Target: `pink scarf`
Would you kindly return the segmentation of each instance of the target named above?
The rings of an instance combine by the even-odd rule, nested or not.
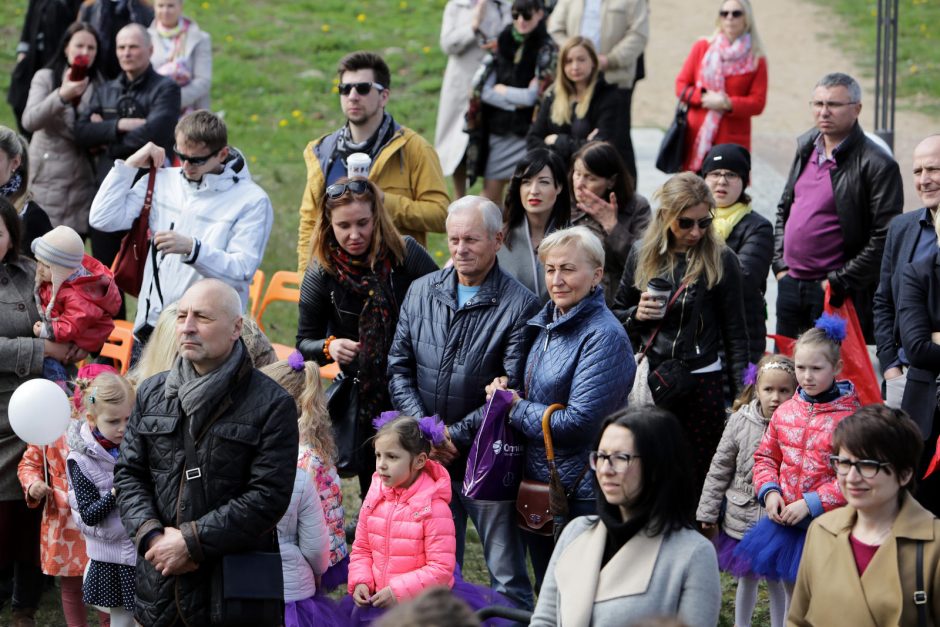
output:
[[[744,34],[731,44],[723,33],[718,33],[712,40],[703,58],[696,82],[696,89],[703,88],[709,92],[725,93],[725,77],[739,75],[755,71],[757,66],[757,59],[752,55],[750,34]],[[693,150],[693,158],[690,164],[690,171],[699,171],[704,158],[711,148],[724,112],[715,110],[708,110],[704,121],[695,139]]]

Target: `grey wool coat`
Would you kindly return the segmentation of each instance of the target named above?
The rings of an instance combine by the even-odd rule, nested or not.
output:
[[[21,255],[16,262],[0,263],[0,501],[20,500],[24,498],[23,491],[17,478],[17,466],[27,446],[12,430],[7,410],[10,398],[19,385],[25,381],[41,374],[44,351],[44,340],[33,337],[33,325],[39,318],[33,294],[35,270],[35,263]]]

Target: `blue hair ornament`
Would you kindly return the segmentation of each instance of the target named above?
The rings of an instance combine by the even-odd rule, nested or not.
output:
[[[828,339],[840,345],[847,336],[846,328],[847,324],[846,319],[839,316],[827,313],[823,313],[815,322],[815,327],[823,331]]]

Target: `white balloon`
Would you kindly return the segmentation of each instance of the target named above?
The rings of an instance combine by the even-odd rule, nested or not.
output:
[[[24,382],[13,393],[8,404],[8,415],[12,428],[18,437],[30,444],[41,446],[53,443],[65,432],[70,420],[70,412],[69,399],[63,390],[55,383],[45,379],[38,378]]]

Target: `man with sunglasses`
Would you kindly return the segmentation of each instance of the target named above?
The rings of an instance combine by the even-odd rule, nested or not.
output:
[[[411,236],[426,247],[426,232],[443,232],[449,198],[439,159],[433,147],[417,133],[397,123],[385,109],[390,96],[391,73],[384,60],[377,54],[360,51],[347,54],[338,64],[340,105],[347,121],[342,128],[309,143],[303,153],[307,168],[307,180],[301,203],[298,239],[298,268],[302,273],[310,260],[310,242],[314,227],[322,212],[321,202],[326,188],[340,178],[348,175],[346,160],[353,153],[364,153],[371,158],[370,178],[379,189],[385,207],[401,234]]]
[[[857,121],[861,110],[861,89],[855,79],[843,73],[831,73],[821,78],[814,88],[810,104],[816,128],[799,137],[797,152],[777,211],[775,233],[775,248],[772,267],[778,281],[777,312],[777,334],[794,338],[812,326],[823,310],[825,287],[831,288],[831,305],[840,306],[849,295],[856,309],[867,343],[873,343],[872,299],[878,280],[889,222],[903,211],[903,189],[898,164],[884,149],[867,137]]]
[[[248,287],[261,262],[273,222],[273,209],[267,194],[252,180],[244,157],[237,149],[228,145],[227,128],[222,119],[202,109],[187,115],[176,125],[174,152],[181,163],[181,167],[163,167],[167,154],[161,146],[149,142],[124,161],[117,161],[105,179],[92,204],[89,221],[92,226],[103,231],[127,230],[142,210],[149,177],[134,181],[139,169],[157,165],[150,222],[153,245],[148,252],[134,327],[139,342],[145,344],[163,308],[176,302],[189,287],[205,277],[219,279],[236,290],[245,308],[248,298]]]

